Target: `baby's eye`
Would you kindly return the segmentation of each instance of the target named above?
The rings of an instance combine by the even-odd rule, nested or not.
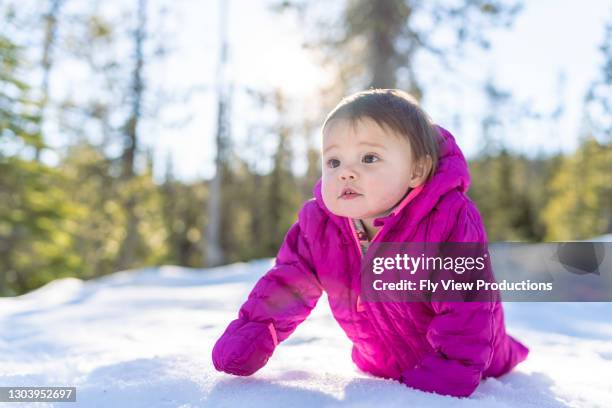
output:
[[[327,161],[327,163],[328,167],[335,168],[339,166],[340,165],[340,161],[337,159],[331,159]]]
[[[380,160],[376,155],[370,154],[366,154],[368,155],[364,155],[362,159],[362,162],[367,163],[373,163],[379,160]]]

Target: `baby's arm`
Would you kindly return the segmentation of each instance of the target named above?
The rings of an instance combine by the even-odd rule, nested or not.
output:
[[[310,251],[301,231],[300,224],[296,223],[289,230],[278,254],[274,266],[256,284],[245,303],[240,307],[238,319],[231,322],[223,334],[217,341],[212,352],[213,363],[217,370],[236,375],[248,376],[254,373],[266,364],[278,343],[286,339],[309,314],[316,304],[322,293],[322,289],[310,260]]]
[[[426,356],[414,367],[403,372],[401,381],[410,387],[430,392],[461,397],[466,397],[472,394],[477,387],[492,356],[494,335],[494,309],[500,305],[494,302],[431,302],[435,315],[428,328],[427,339],[434,352]],[[448,242],[486,242],[486,234],[477,210],[470,201],[458,214],[457,221],[450,233]]]

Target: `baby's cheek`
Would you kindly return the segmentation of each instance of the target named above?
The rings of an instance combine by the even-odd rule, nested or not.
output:
[[[322,186],[322,195],[323,201],[326,207],[331,208],[333,205],[333,200],[331,199],[332,197],[328,187]]]
[[[404,191],[402,186],[391,182],[381,183],[381,187],[376,195],[377,201],[377,206],[379,210],[384,211],[390,210],[402,197],[403,195],[402,191]]]

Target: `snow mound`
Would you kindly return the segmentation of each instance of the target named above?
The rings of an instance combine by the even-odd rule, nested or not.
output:
[[[0,299],[0,385],[5,386],[77,386],[77,402],[70,406],[163,407],[258,407],[281,406],[301,407],[320,406],[364,407],[369,406],[402,407],[411,406],[514,407],[612,406],[609,376],[612,368],[612,303],[511,303],[505,305],[508,330],[531,348],[530,358],[513,372],[501,378],[484,380],[470,399],[460,399],[430,394],[410,389],[396,382],[372,377],[357,370],[350,358],[351,345],[332,317],[325,296],[310,316],[277,350],[267,366],[251,377],[235,377],[214,371],[210,357],[213,344],[236,314],[256,280],[271,267],[273,260],[268,259],[210,269],[190,269],[171,266],[119,272],[97,280],[60,279],[21,297]],[[28,406],[55,406],[48,402]]]

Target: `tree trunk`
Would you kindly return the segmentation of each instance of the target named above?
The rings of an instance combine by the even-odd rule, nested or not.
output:
[[[122,179],[127,188],[127,199],[125,203],[126,219],[126,234],[119,253],[117,266],[119,270],[129,268],[134,263],[140,238],[138,230],[139,220],[136,211],[137,196],[129,184],[135,176],[134,164],[138,147],[138,126],[141,116],[143,91],[144,87],[142,73],[144,64],[143,45],[146,33],[146,0],[138,0],[137,28],[134,32],[135,62],[132,78],[132,103],[130,116],[125,126],[125,145],[122,160]]]
[[[209,186],[206,235],[205,260],[208,267],[220,265],[224,262],[224,255],[221,243],[221,222],[222,216],[221,211],[223,175],[228,147],[229,131],[228,113],[230,92],[226,82],[225,74],[228,49],[227,41],[228,11],[228,1],[222,0],[218,3],[220,7],[220,31],[221,53],[217,70],[217,93],[218,101],[215,168],[215,175]]]
[[[56,37],[58,22],[58,16],[63,0],[51,0],[49,11],[45,14],[43,18],[45,26],[45,31],[43,43],[43,53],[41,63],[43,71],[43,76],[41,86],[40,123],[41,133],[44,137],[43,128],[45,122],[47,109],[49,101],[49,92],[50,74],[53,63],[53,48],[56,42]],[[42,146],[35,146],[35,160],[39,162]]]

